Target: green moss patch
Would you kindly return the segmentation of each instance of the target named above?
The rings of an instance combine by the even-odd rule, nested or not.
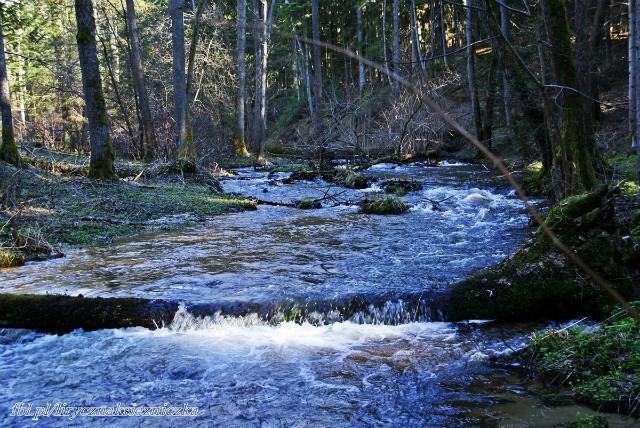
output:
[[[148,172],[154,167],[140,168],[139,180],[123,180],[116,182],[97,182],[76,176],[61,176],[38,170],[6,170],[6,174],[19,174],[13,179],[16,183],[14,203],[0,212],[0,224],[7,224],[0,236],[0,244],[9,247],[14,246],[14,232],[25,238],[48,243],[52,246],[60,244],[72,245],[103,242],[109,242],[120,236],[171,227],[191,221],[200,221],[212,216],[234,211],[255,209],[255,203],[243,198],[220,193],[219,182],[205,170],[190,174],[173,174],[169,173],[153,175]]]
[[[295,202],[296,208],[304,210],[309,209],[317,209],[322,208],[322,204],[320,202],[310,198],[308,198]]]
[[[375,200],[364,200],[360,207],[360,212],[365,214],[394,215],[402,214],[408,212],[409,208],[399,197],[387,197],[386,198]]]

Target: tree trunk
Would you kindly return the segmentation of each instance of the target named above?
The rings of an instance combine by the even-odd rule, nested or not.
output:
[[[516,140],[516,134],[513,121],[514,109],[512,83],[512,74],[506,64],[506,55],[502,54],[505,60],[502,64],[503,88],[505,120],[507,129],[507,133],[510,144],[515,144]],[[510,16],[509,11],[506,7],[501,5],[500,7],[501,15],[501,28],[503,36],[507,42],[509,40],[509,32]]]
[[[566,159],[559,159],[556,165],[564,183],[560,190],[564,197],[593,188],[596,183],[595,174],[587,144],[593,129],[587,129],[585,125],[583,104],[581,95],[574,90],[579,86],[570,34],[564,0],[541,0],[549,42],[551,46],[551,56],[555,79],[557,84],[568,89],[563,89],[559,97],[560,105],[562,112],[562,123],[561,132],[566,154]]]
[[[575,0],[575,38],[574,49],[579,86],[577,87],[582,93],[587,94],[590,92],[593,66],[591,65],[592,59],[590,53],[590,37],[589,0]],[[587,98],[583,98],[585,127],[588,129],[593,129],[592,101]],[[592,157],[592,164],[597,165],[595,134],[591,132],[588,136],[587,147],[589,152]]]
[[[321,51],[320,46],[314,44],[313,49],[314,69],[315,83],[314,81],[315,104],[315,140],[320,143],[320,159],[321,169],[324,169],[325,159],[324,155],[325,151],[325,146],[323,132],[323,99],[322,76]],[[312,34],[314,40],[320,41],[320,29],[318,4],[318,0],[312,0]]]
[[[400,73],[399,66],[400,68],[400,58],[399,35],[399,0],[393,0],[393,51],[392,55],[393,57],[394,72],[399,75]],[[394,96],[397,97],[399,93],[399,86],[398,82],[394,80],[392,83],[392,91]]]
[[[271,5],[269,8],[267,0],[263,0],[263,16],[262,39],[262,43],[261,47],[262,51],[261,58],[262,62],[261,71],[261,79],[260,116],[261,135],[262,137],[258,146],[258,158],[264,158],[264,139],[266,138],[267,126],[267,90],[268,86],[267,73],[270,33],[271,23],[276,0],[271,0]]]
[[[172,26],[173,75],[174,104],[177,133],[177,157],[186,159],[189,158],[195,158],[195,153],[192,144],[190,148],[187,136],[186,114],[187,104],[185,65],[186,61],[185,56],[184,22],[183,13],[183,4],[182,0],[169,0],[169,9],[168,14],[171,18]]]
[[[444,11],[444,0],[440,0],[440,18],[442,42],[443,56],[443,60],[445,68],[448,68],[448,64],[446,46],[447,48],[446,31],[446,25]]]
[[[2,117],[2,142],[0,145],[0,159],[1,159],[17,166],[21,163],[21,160],[15,140],[15,136],[13,128],[13,124],[9,86],[6,68],[6,64],[4,42],[2,26],[2,22],[0,20],[0,109]]]
[[[470,95],[472,112],[476,135],[477,139],[481,142],[484,142],[480,105],[477,92],[475,85],[474,67],[475,59],[475,48],[473,45],[473,10],[471,6],[471,0],[465,0],[466,10],[466,32],[467,54],[467,78]]]
[[[629,3],[629,104],[629,131],[632,147],[636,149],[637,155],[637,164],[638,178],[640,181],[640,74],[638,68],[638,62],[640,59],[640,35],[638,30],[640,27],[640,0],[630,0]]]
[[[299,41],[299,47],[302,52],[304,59],[304,76],[305,80],[306,92],[310,115],[314,116],[313,98],[311,90],[312,86],[309,55],[308,47],[305,43],[304,47]]]
[[[199,35],[202,14],[208,0],[201,0],[196,7],[196,2],[192,2],[194,21],[187,63],[186,84],[186,95],[185,118],[186,134],[187,138],[186,145],[186,154],[185,158],[195,159],[195,149],[193,137],[193,130],[190,115],[190,105],[193,89],[193,79],[195,63],[195,57]]]
[[[424,74],[425,70],[425,64],[420,45],[420,37],[419,26],[416,9],[415,0],[411,0],[411,9],[412,7],[411,14],[412,12],[413,29],[412,34],[414,41],[417,53],[419,63]]]
[[[91,151],[89,177],[96,179],[117,179],[113,166],[114,156],[109,131],[109,126],[98,61],[95,35],[96,30],[92,0],[75,0],[75,10],[77,26],[77,43],[81,70],[86,112],[88,119]]]
[[[359,56],[363,56],[363,5],[357,5],[357,48],[357,52]],[[365,84],[365,73],[364,64],[361,62],[359,62],[359,81],[358,87],[360,96],[363,93]]]
[[[260,112],[262,89],[262,58],[261,60],[262,50],[260,42],[260,15],[259,0],[252,0],[252,18],[254,25],[253,32],[255,59],[255,82],[254,101],[251,126],[252,130],[252,137],[253,147],[257,150],[262,143],[262,127],[260,117]]]
[[[386,40],[386,12],[387,4],[386,0],[383,0],[382,17],[382,27],[383,49],[384,63],[385,69],[387,73],[387,78],[390,86],[393,90],[393,82],[389,74],[389,69],[388,56]]]
[[[589,74],[589,83],[588,94],[594,100],[588,100],[587,103],[594,121],[601,121],[601,107],[598,102],[592,101],[599,99],[599,92],[597,74],[598,68],[597,64],[594,60],[596,57],[598,48],[602,38],[602,30],[605,25],[605,20],[610,0],[600,0],[596,12],[592,29],[589,40],[589,56],[590,58],[588,70]]]
[[[235,131],[233,141],[234,152],[236,156],[248,156],[245,140],[245,113],[244,109],[245,101],[245,64],[246,60],[245,56],[246,38],[246,0],[237,0],[237,60],[236,71],[238,82],[238,86],[236,90]]]
[[[140,134],[142,146],[144,151],[143,156],[145,160],[152,160],[155,156],[157,145],[155,130],[151,113],[144,75],[143,68],[139,34],[133,0],[126,0],[126,11],[128,27],[128,34],[131,47],[131,62],[134,84],[138,98],[140,109]]]

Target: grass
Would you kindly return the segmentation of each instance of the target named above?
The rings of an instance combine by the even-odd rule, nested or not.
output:
[[[66,175],[54,172],[55,168],[44,170],[36,168],[17,169],[3,162],[0,165],[0,244],[4,259],[8,249],[20,247],[19,252],[30,257],[29,250],[40,245],[49,250],[58,245],[77,245],[110,242],[115,238],[161,228],[165,229],[233,211],[255,209],[255,203],[240,197],[220,193],[216,178],[204,170],[194,173],[171,173],[170,168],[152,168],[143,165],[127,164],[134,174],[143,176],[138,181],[129,178],[115,182],[105,182],[89,180],[80,175]],[[162,174],[151,174],[141,175],[142,171],[162,171]]]

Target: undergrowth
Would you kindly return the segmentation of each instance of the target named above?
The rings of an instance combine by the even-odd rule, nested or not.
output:
[[[638,416],[640,408],[640,323],[621,309],[616,309],[606,320],[594,325],[581,325],[559,330],[551,329],[541,334],[533,333],[531,344],[520,353],[523,363],[532,369],[538,379],[549,385],[567,386],[578,401],[584,402],[600,411],[615,411]],[[640,302],[631,303],[636,309],[640,308]]]

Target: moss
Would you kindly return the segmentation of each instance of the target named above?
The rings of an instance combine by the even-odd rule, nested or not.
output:
[[[6,129],[2,128],[2,142],[0,145],[0,160],[3,160],[15,166],[21,166],[21,158],[19,154],[17,146],[15,142],[15,135],[13,129]]]
[[[249,152],[247,150],[245,141],[243,136],[240,135],[236,133],[233,137],[233,141],[234,153],[235,156],[246,157],[250,156]]]
[[[354,172],[349,172],[344,180],[344,186],[348,188],[355,189],[365,189],[368,183],[367,179],[364,175]]]
[[[322,204],[320,202],[310,198],[308,198],[295,202],[296,208],[304,210],[311,209],[317,209],[322,208]]]
[[[0,269],[3,268],[22,266],[25,262],[25,256],[21,253],[11,249],[4,248],[0,248]]]
[[[89,43],[92,39],[93,35],[90,28],[87,26],[81,26],[83,27],[79,27],[76,36],[76,40],[78,44],[85,44]]]
[[[413,181],[403,180],[393,180],[381,183],[381,185],[384,189],[386,193],[392,193],[398,196],[403,196],[407,193],[413,191],[417,191],[422,189],[422,184]]]
[[[362,204],[360,208],[360,213],[385,215],[389,214],[398,215],[408,212],[409,208],[402,200],[396,197],[387,197],[385,198],[371,201],[366,199]]]

